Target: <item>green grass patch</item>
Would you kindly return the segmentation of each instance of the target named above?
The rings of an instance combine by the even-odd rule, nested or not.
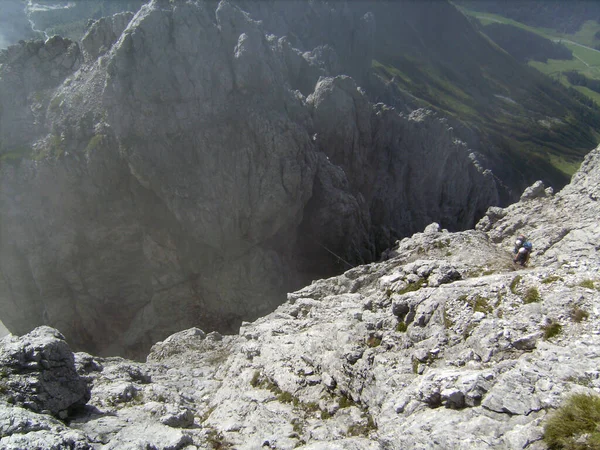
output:
[[[30,147],[20,147],[10,151],[4,152],[0,154],[0,164],[4,164],[4,163],[12,165],[18,165],[22,160],[26,159],[30,159],[33,153],[33,149]]]
[[[90,140],[87,145],[84,151],[87,154],[96,150],[102,146],[104,142],[105,136],[101,135],[94,135]]]
[[[566,175],[571,176],[578,170],[581,164],[581,160],[574,160],[568,159],[562,156],[556,155],[549,155],[549,157],[551,164]]]
[[[347,434],[349,436],[368,436],[370,432],[377,429],[376,425],[370,414],[367,414],[366,421],[365,423],[352,424],[348,429]]]
[[[572,376],[568,377],[565,381],[580,385],[588,388],[592,388],[593,384],[592,385],[592,381],[589,376],[585,375],[583,376],[576,376],[578,377]]]
[[[419,372],[419,361],[415,358],[413,358],[412,361],[412,371],[414,374],[418,374]]]
[[[592,99],[596,104],[600,105],[600,93],[594,91],[584,86],[575,86],[573,87],[584,95]]]
[[[47,139],[45,147],[41,149],[37,152],[31,154],[31,158],[38,161],[45,159],[52,159],[57,160],[61,158],[65,154],[66,150],[65,144],[62,139],[60,135],[54,133]]]
[[[529,65],[543,73],[557,79],[566,86],[572,86],[565,78],[561,76],[561,72],[573,70],[585,74],[591,78],[600,79],[600,52],[583,46],[593,47],[599,43],[593,36],[600,30],[600,24],[592,20],[586,22],[576,34],[564,34],[552,29],[530,26],[499,15],[470,10],[463,7],[458,8],[465,14],[477,18],[483,26],[493,23],[500,23],[514,26],[555,42],[559,42],[571,50],[573,54],[572,60],[549,60],[545,63],[537,61],[529,61]],[[580,89],[577,90],[600,105],[600,95],[586,88]]]
[[[574,394],[553,414],[549,417],[544,427],[543,439],[551,450],[562,449],[582,450],[585,449],[600,449],[600,397],[584,394]]]
[[[211,427],[206,436],[207,441],[211,449],[217,450],[234,449],[233,445],[228,441],[222,433]]]
[[[408,327],[406,323],[403,322],[399,322],[397,325],[395,330],[402,333],[406,332]]]
[[[533,287],[529,287],[531,288],[528,288],[524,295],[523,300],[525,304],[533,303],[541,301],[541,297],[537,288]]]
[[[592,47],[600,42],[595,38],[595,34],[600,31],[600,24],[594,20],[587,20],[581,27],[577,32],[571,35],[567,35],[570,39],[576,42]]]
[[[417,282],[413,283],[410,283],[404,288],[397,292],[401,295],[410,292],[419,291],[417,290],[421,289],[425,281],[422,277]]]
[[[369,336],[371,337],[367,338],[366,343],[367,346],[372,348],[377,347],[381,344],[382,340],[380,337],[376,336]]]
[[[563,278],[559,276],[555,275],[552,275],[545,278],[540,282],[543,284],[549,284],[558,281],[563,281]]]
[[[331,418],[332,416],[329,412],[325,410],[321,410],[320,415],[321,420],[326,420]]]
[[[294,399],[294,397],[291,393],[286,391],[282,391],[277,397],[278,401],[279,401],[283,403],[292,403]]]
[[[469,303],[474,312],[481,312],[487,314],[493,311],[493,307],[489,303],[489,299],[478,294],[470,300]]]
[[[357,406],[353,399],[349,396],[345,394],[340,395],[340,396],[338,404],[339,404],[339,408],[343,409],[344,408],[348,408],[353,406]]]
[[[253,376],[250,382],[251,386],[256,388],[257,387],[260,385],[260,370],[259,372],[258,370],[253,373]]]
[[[588,280],[584,280],[578,283],[578,287],[579,286],[589,289],[595,289],[595,285],[593,280],[587,279]]]
[[[552,321],[549,321],[551,322],[541,327],[543,331],[543,339],[546,340],[550,339],[560,334],[562,330],[562,325],[556,322]]]
[[[517,288],[520,283],[522,279],[523,278],[519,275],[518,275],[511,281],[510,288],[511,293],[515,294],[516,295],[518,294],[517,289]]]

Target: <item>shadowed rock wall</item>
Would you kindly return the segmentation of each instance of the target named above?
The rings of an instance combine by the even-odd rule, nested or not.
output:
[[[151,344],[180,329],[193,326],[230,333],[241,323],[270,311],[284,300],[286,292],[315,278],[339,272],[346,265],[371,261],[395,239],[437,220],[449,229],[471,226],[498,197],[492,175],[480,167],[464,145],[455,140],[444,121],[423,110],[405,116],[382,104],[373,105],[353,79],[337,73],[360,73],[357,67],[344,67],[347,52],[329,46],[301,52],[286,37],[269,34],[252,16],[224,0],[220,4],[154,1],[143,7],[121,33],[126,14],[95,23],[83,41],[83,54],[75,43],[65,49],[78,57],[64,80],[54,86],[24,87],[17,74],[39,58],[39,50],[18,64],[4,56],[0,79],[3,120],[7,102],[19,103],[22,113],[14,125],[30,131],[12,139],[14,128],[0,128],[3,160],[0,175],[0,300],[3,320],[10,330],[21,334],[38,325],[49,324],[60,329],[75,347],[101,354],[144,355]],[[349,14],[351,3],[333,7],[331,26],[337,26],[340,14]],[[8,51],[23,53],[28,44]],[[342,37],[354,30],[341,27]],[[372,25],[357,28],[369,34]]]

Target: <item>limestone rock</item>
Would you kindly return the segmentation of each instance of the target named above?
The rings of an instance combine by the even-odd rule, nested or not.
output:
[[[75,450],[90,450],[94,448],[92,444],[83,433],[71,429],[62,422],[48,415],[37,414],[27,409],[12,405],[0,404],[0,447],[6,450],[39,449],[67,448]]]
[[[75,369],[73,355],[63,336],[55,330],[48,327],[39,327],[23,337],[18,337],[10,335],[2,339],[2,344],[0,348],[0,365],[3,375],[0,396],[3,400],[22,406],[36,412],[46,412],[64,418],[72,408],[83,406],[90,399],[90,392],[85,380],[78,375]]]
[[[545,197],[547,194],[546,189],[542,181],[537,180],[532,186],[526,188],[521,197],[519,201],[524,201],[534,199],[540,197]]]
[[[111,17],[101,18],[93,23],[86,33],[81,42],[83,52],[87,59],[94,60],[108,51],[120,36],[127,26],[133,17],[133,13],[127,12],[116,14]]]
[[[90,449],[90,443],[108,448],[205,448],[227,446],[244,450],[264,447],[291,448],[410,448],[541,449],[546,416],[574,392],[596,393],[600,387],[599,290],[591,288],[600,277],[597,244],[585,241],[596,235],[599,203],[589,195],[597,186],[587,178],[598,175],[600,148],[590,154],[572,183],[554,196],[529,200],[506,207],[489,229],[451,233],[433,226],[399,242],[386,261],[356,267],[336,277],[320,280],[288,295],[288,301],[257,321],[243,323],[238,334],[218,336],[195,327],[173,335],[153,347],[146,363],[76,354],[76,368],[92,385],[89,405],[70,416],[68,427],[49,416],[4,403],[0,407],[1,444],[7,448],[50,448],[54,445]],[[528,236],[539,242],[541,264],[533,258],[528,268],[515,270],[512,260],[512,226],[527,214]],[[564,246],[563,239],[541,241],[547,226],[562,213],[564,226],[579,227],[570,242],[578,246]],[[0,355],[6,355],[18,342],[61,339],[57,331],[44,328],[25,338],[7,337],[0,343]],[[561,331],[553,337],[546,333],[548,322],[561,324]],[[30,375],[43,372],[43,364],[32,365]],[[548,256],[559,249],[565,260]],[[440,284],[443,274],[459,273]]]
[[[434,221],[450,229],[469,227],[498,197],[495,179],[479,165],[467,147],[455,139],[446,121],[424,110],[405,115],[383,104],[372,104],[360,81],[370,68],[376,18],[358,2],[334,4],[324,2],[270,3],[254,2],[167,2],[154,0],[132,17],[126,13],[94,22],[80,46],[60,38],[12,47],[3,53],[0,74],[0,137],[4,150],[24,156],[21,161],[0,166],[0,298],[3,322],[13,333],[22,334],[41,324],[58,327],[74,348],[103,356],[118,354],[143,359],[153,344],[180,330],[198,326],[207,332],[234,333],[243,320],[254,320],[281,305],[287,292],[312,281],[373,260],[396,239],[420,230]],[[432,284],[455,278],[441,274],[431,278]],[[41,76],[55,69],[56,77]]]

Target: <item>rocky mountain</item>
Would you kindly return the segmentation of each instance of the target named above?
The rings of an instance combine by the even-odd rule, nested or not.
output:
[[[286,292],[356,264],[372,261],[394,241],[436,221],[451,230],[470,228],[489,206],[499,201],[497,180],[453,133],[445,120],[428,110],[407,112],[373,101],[359,83],[369,71],[374,19],[359,3],[295,2],[303,14],[266,14],[266,3],[154,1],[135,14],[123,13],[95,21],[79,44],[61,37],[25,42],[0,52],[0,300],[2,320],[13,333],[22,334],[44,323],[60,329],[72,346],[104,356],[117,354],[143,358],[152,344],[179,330],[194,326],[227,333],[237,330],[241,321],[255,319],[278,306]],[[300,22],[285,23],[285,17],[318,24],[323,35],[294,36]]]
[[[519,202],[506,208],[491,207],[474,230],[450,233],[435,223],[396,244],[381,262],[356,267],[339,276],[320,280],[296,292],[274,312],[251,323],[243,322],[238,334],[225,336],[191,327],[154,345],[145,363],[70,352],[62,334],[46,326],[21,337],[11,335],[0,341],[0,445],[6,449],[38,448],[107,449],[151,448],[162,449],[233,448],[238,449],[402,449],[406,448],[545,449],[543,430],[546,417],[572,393],[596,393],[600,387],[598,360],[600,356],[600,255],[599,251],[600,147],[591,152],[570,184],[556,194],[538,182],[524,192]],[[528,268],[512,264],[512,244],[516,234],[525,233],[535,246]]]

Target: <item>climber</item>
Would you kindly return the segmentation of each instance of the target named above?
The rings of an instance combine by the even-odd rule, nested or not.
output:
[[[532,250],[532,246],[531,242],[524,240],[523,244],[517,249],[516,247],[516,254],[513,260],[514,263],[518,263],[524,266],[527,264]]]
[[[526,241],[526,237],[522,234],[520,234],[515,242],[515,246],[513,252],[516,256],[517,255],[520,248],[522,248],[523,245]]]

